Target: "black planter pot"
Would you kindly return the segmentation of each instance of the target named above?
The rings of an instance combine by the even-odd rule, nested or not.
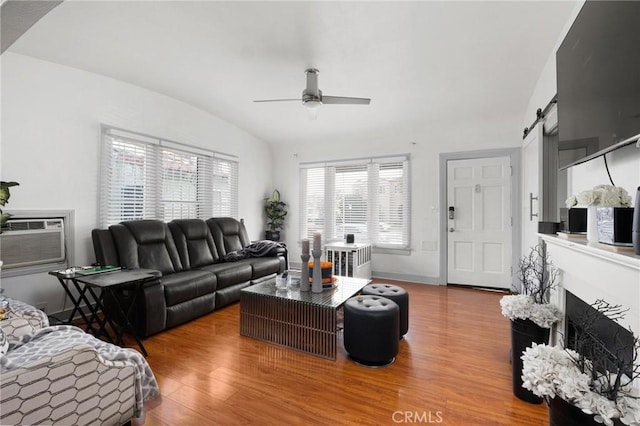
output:
[[[280,231],[278,230],[276,231],[268,230],[266,231],[265,232],[265,239],[267,240],[276,241],[280,241]]]
[[[550,330],[539,326],[530,320],[525,320],[517,319],[511,321],[512,364],[512,376],[513,392],[515,396],[524,401],[535,404],[542,404],[542,398],[538,397],[530,391],[522,387],[522,372],[523,362],[521,358],[523,352],[534,343],[542,344],[543,343],[548,343]]]
[[[585,413],[574,405],[557,396],[549,401],[549,426],[579,426],[602,425],[602,424],[595,421],[593,415]],[[618,419],[612,419],[614,425],[623,425],[623,423]]]

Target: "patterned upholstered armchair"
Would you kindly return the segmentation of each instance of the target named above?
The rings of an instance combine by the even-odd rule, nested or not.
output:
[[[102,341],[74,326],[49,326],[45,314],[28,305],[20,312],[20,302],[11,301],[11,317],[0,322],[0,340],[5,336],[0,365],[0,424],[116,425],[126,424],[133,418],[142,415],[143,402],[158,396],[158,387],[153,374],[144,357],[134,349],[125,349]]]

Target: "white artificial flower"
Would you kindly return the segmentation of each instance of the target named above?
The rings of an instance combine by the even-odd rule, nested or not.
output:
[[[571,208],[577,205],[577,201],[576,196],[573,195],[566,199],[565,204],[567,208]]]
[[[560,347],[533,343],[532,347],[526,349],[521,357],[523,361],[522,375],[523,387],[531,391],[539,397],[559,397],[572,404],[587,414],[593,415],[594,421],[608,425],[613,425],[613,419],[619,419],[625,425],[640,425],[640,401],[637,389],[632,386],[628,377],[623,380],[623,385],[616,400],[612,401],[597,392],[598,382],[606,379],[602,377],[592,380],[588,374],[582,373],[574,361],[579,355],[574,351]],[[587,360],[587,367],[591,369],[591,365]]]
[[[566,206],[570,208],[576,205],[586,206],[593,205],[597,205],[605,207],[627,207],[631,206],[632,199],[624,188],[610,185],[598,185],[593,188],[594,189],[582,191],[576,196],[569,197],[565,202]]]
[[[598,199],[598,193],[595,191],[591,190],[587,190],[581,192],[576,196],[578,205],[582,205],[587,206],[592,205],[597,203]]]
[[[501,298],[500,303],[503,315],[511,320],[519,319],[532,321],[537,325],[543,328],[549,328],[562,319],[562,312],[555,305],[544,303],[536,303],[533,297],[528,295],[519,294],[517,295],[508,295]]]

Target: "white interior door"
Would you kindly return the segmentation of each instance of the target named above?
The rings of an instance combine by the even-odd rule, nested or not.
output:
[[[541,145],[543,140],[542,125],[537,125],[526,137],[523,142],[522,151],[522,234],[522,241],[521,252],[524,256],[529,253],[531,248],[538,244],[538,223],[542,210],[542,203],[543,203],[541,191],[542,185],[542,177],[540,171],[542,160],[542,147]]]
[[[511,288],[512,230],[511,197],[511,169],[509,157],[496,157],[464,160],[452,160],[447,162],[448,244],[448,283],[506,289]]]

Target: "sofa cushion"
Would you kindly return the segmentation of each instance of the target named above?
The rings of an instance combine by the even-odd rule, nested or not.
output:
[[[198,269],[216,274],[217,279],[217,290],[219,290],[236,284],[247,283],[251,280],[253,272],[252,265],[243,259],[242,261],[229,263],[221,263],[204,266]]]
[[[207,294],[215,292],[217,287],[217,276],[211,273],[203,270],[190,270],[163,276],[161,280],[164,287],[165,298],[167,306],[176,305],[189,300],[194,299]]]
[[[182,264],[185,269],[190,269],[219,262],[220,258],[211,233],[209,228],[204,220],[196,219],[176,219],[169,223],[169,227],[172,233]]]
[[[281,262],[280,257],[262,257],[258,258],[248,258],[243,261],[250,264],[252,268],[252,279],[256,279],[275,273],[279,273],[281,268]]]
[[[217,218],[209,218],[206,222],[209,227],[217,248],[219,256],[222,258],[231,252],[240,250],[249,245],[250,242],[243,222],[230,217],[219,217]]]
[[[132,269],[142,268],[159,270],[164,274],[169,274],[183,269],[173,238],[167,224],[158,220],[136,220],[119,223],[110,227],[119,257],[119,265]]]

